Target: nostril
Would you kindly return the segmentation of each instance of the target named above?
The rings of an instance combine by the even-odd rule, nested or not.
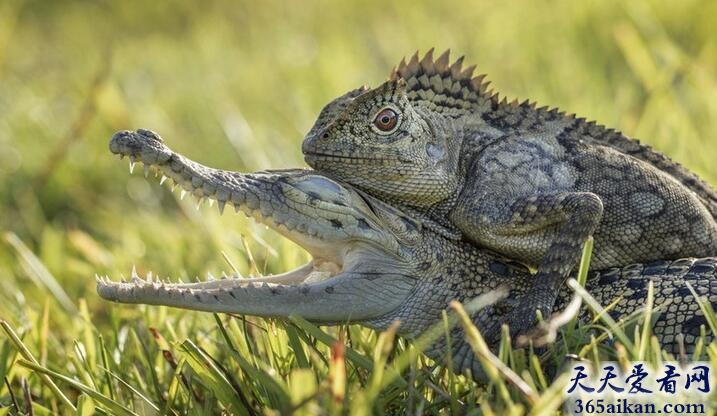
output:
[[[302,152],[306,154],[307,153],[311,153],[314,147],[315,135],[314,137],[310,136],[304,139],[302,143]]]
[[[115,141],[124,139],[125,137],[133,135],[132,134],[132,132],[127,130],[123,130],[114,134],[111,140]]]
[[[109,143],[109,146],[112,153],[116,153],[120,152],[121,146],[132,136],[132,132],[127,130],[123,130],[118,132],[113,135]]]
[[[329,134],[327,133],[323,133],[322,138],[327,139],[329,138]]]
[[[150,130],[144,129],[137,129],[137,134],[150,139],[155,140],[159,142],[163,142],[163,139],[155,132]]]

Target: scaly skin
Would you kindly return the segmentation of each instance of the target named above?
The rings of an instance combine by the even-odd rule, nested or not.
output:
[[[294,314],[319,323],[358,323],[381,331],[399,319],[399,334],[413,339],[440,320],[451,299],[466,303],[482,295],[490,296],[502,286],[510,297],[522,297],[532,286],[532,277],[526,267],[465,242],[453,239],[427,228],[412,218],[379,200],[312,171],[293,170],[244,174],[207,168],[171,151],[155,133],[144,130],[116,134],[109,145],[112,152],[155,167],[198,198],[211,198],[222,204],[230,204],[306,248],[315,258],[308,264],[281,275],[250,279],[233,278],[194,283],[166,283],[147,281],[134,276],[131,282],[112,283],[106,278],[98,279],[98,293],[104,298],[118,302],[163,305],[206,311],[285,317]],[[649,280],[655,284],[655,305],[666,307],[655,324],[654,331],[668,351],[677,351],[676,334],[684,332],[688,349],[696,343],[701,325],[707,324],[697,304],[685,285],[686,280],[713,305],[717,305],[717,258],[705,258],[634,266],[592,273],[586,288],[604,305],[620,299],[610,313],[616,318],[625,318],[644,304]],[[462,328],[452,329],[450,350],[455,371],[469,370],[479,379],[483,373],[464,338]],[[500,308],[489,306],[472,314],[473,321],[483,333],[497,333],[505,318]],[[434,359],[442,360],[448,350],[442,338],[425,352]],[[564,287],[556,310],[562,308],[571,295]]]
[[[476,244],[537,268],[533,286],[524,297],[506,302],[512,333],[521,333],[533,326],[536,308],[546,315],[552,308],[560,287],[577,265],[583,244],[591,234],[595,239],[592,269],[601,269],[654,261],[717,255],[717,193],[695,175],[655,151],[615,131],[555,110],[536,109],[534,104],[500,101],[497,95],[488,91],[484,76],[472,77],[474,66],[462,70],[462,58],[449,66],[448,51],[434,61],[431,51],[420,62],[417,54],[407,63],[403,60],[387,82],[376,88],[355,90],[327,104],[302,144],[307,164],[381,199],[412,215],[417,221],[452,238],[467,238]]]

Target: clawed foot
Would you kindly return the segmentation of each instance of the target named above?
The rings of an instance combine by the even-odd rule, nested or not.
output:
[[[490,316],[490,323],[482,329],[483,336],[488,344],[492,347],[497,346],[501,339],[501,329],[503,325],[508,325],[511,339],[516,340],[520,339],[523,345],[529,341],[526,336],[530,335],[531,340],[539,322],[537,313],[539,310],[543,318],[547,318],[552,308],[554,301],[553,296],[541,298],[534,293],[530,293],[507,298],[500,301],[491,307]]]

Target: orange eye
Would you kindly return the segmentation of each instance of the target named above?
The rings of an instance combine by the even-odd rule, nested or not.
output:
[[[398,121],[398,114],[393,109],[389,108],[385,108],[378,113],[375,118],[373,122],[376,128],[383,132],[390,132],[396,128]]]

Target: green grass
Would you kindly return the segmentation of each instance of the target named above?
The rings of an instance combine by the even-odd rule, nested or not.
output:
[[[132,176],[107,152],[107,141],[115,130],[142,127],[159,131],[176,150],[211,166],[247,171],[303,165],[299,143],[323,104],[358,85],[380,83],[401,57],[433,46],[463,54],[489,76],[497,90],[509,97],[529,98],[599,120],[658,148],[716,185],[717,89],[717,3],[709,1],[565,1],[422,5],[412,1],[384,2],[100,2],[11,0],[0,4],[0,317],[7,323],[0,341],[0,413],[56,414],[209,414],[316,413],[479,413],[492,414],[555,413],[560,407],[558,393],[566,380],[542,373],[570,352],[593,360],[602,357],[657,360],[660,354],[641,325],[624,333],[602,320],[593,324],[622,337],[625,348],[611,349],[589,336],[589,325],[564,329],[568,335],[541,355],[501,348],[499,355],[529,389],[499,380],[485,389],[430,362],[405,340],[353,326],[319,329],[298,319],[283,321],[205,314],[158,307],[122,306],[103,302],[94,292],[94,274],[128,275],[131,268],[189,279],[231,268],[225,257],[244,275],[277,272],[300,264],[308,256],[298,247],[246,219],[176,200],[166,189],[139,175]],[[717,365],[717,350],[708,349],[713,363]]]

